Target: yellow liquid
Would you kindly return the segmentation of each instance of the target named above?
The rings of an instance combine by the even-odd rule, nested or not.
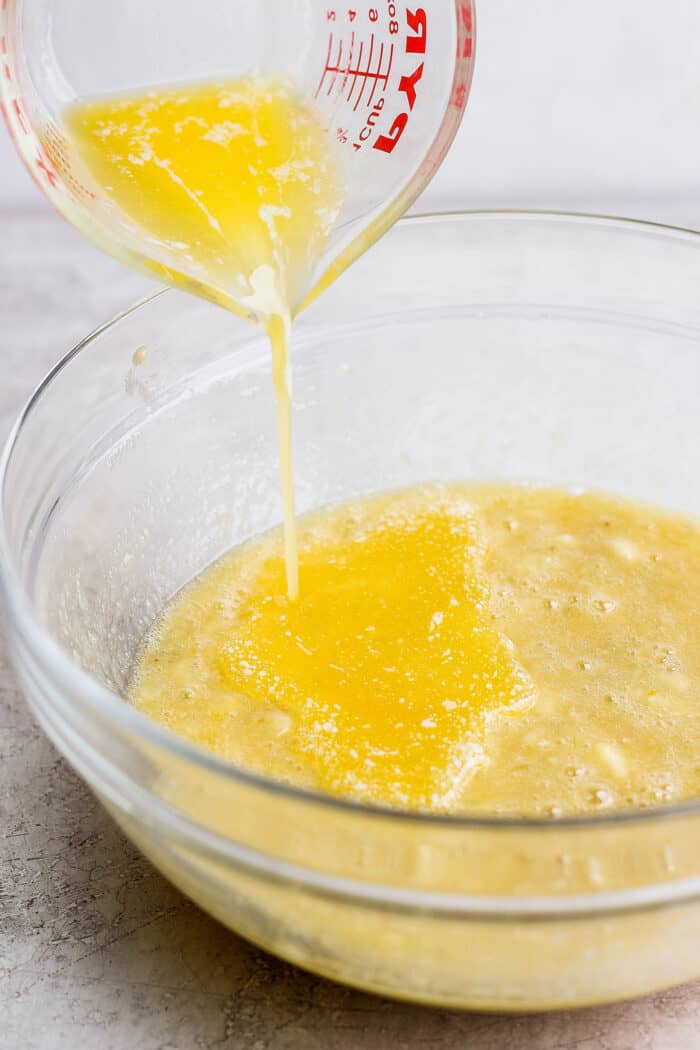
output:
[[[285,594],[281,536],[274,532],[238,548],[185,589],[165,612],[144,649],[135,680],[132,699],[147,714],[183,736],[225,758],[278,779],[369,802],[416,809],[555,815],[659,804],[700,792],[700,708],[700,640],[695,627],[700,578],[700,529],[690,521],[609,497],[513,487],[433,487],[371,498],[310,516],[299,523],[301,598],[292,604]]]
[[[171,281],[189,284],[185,273],[197,276],[204,287],[223,294],[230,308],[252,312],[266,327],[272,344],[279,427],[289,594],[298,594],[295,541],[288,341],[291,315],[308,290],[308,283],[340,211],[344,192],[339,166],[329,138],[312,111],[284,80],[251,77],[228,82],[155,89],[144,93],[77,104],[66,111],[65,126],[72,144],[101,190],[141,232],[146,257],[149,242],[182,262],[183,274],[168,270]]]

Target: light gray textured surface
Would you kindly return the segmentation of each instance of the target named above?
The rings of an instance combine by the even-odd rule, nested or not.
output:
[[[17,689],[0,642],[0,1049],[7,1050],[368,1050],[680,1050],[700,1050],[700,985],[670,991],[639,1002],[572,1013],[517,1017],[467,1015],[396,1004],[336,986],[273,960],[215,924],[173,889],[132,848],[35,726]],[[4,438],[12,418],[31,389],[60,354],[88,330],[147,289],[148,284],[96,253],[62,222],[44,213],[0,217],[0,305],[1,329],[0,433]]]

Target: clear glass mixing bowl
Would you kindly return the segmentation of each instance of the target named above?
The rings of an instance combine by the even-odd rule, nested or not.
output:
[[[269,351],[261,332],[209,305],[168,291],[157,295],[96,332],[66,357],[35,394],[11,437],[3,463],[0,568],[11,650],[31,706],[51,737],[145,854],[184,891],[230,927],[289,960],[342,981],[396,996],[456,1006],[521,1010],[589,1003],[629,996],[700,976],[700,804],[575,820],[448,819],[374,810],[286,788],[211,758],[150,723],[122,699],[138,643],[167,598],[227,547],[281,520]],[[300,510],[361,493],[433,479],[506,479],[600,488],[699,514],[700,238],[688,232],[598,218],[513,214],[474,214],[419,218],[401,223],[302,317],[294,334],[296,461]]]

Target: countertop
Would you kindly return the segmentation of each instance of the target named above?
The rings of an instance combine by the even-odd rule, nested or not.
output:
[[[567,1013],[523,1016],[470,1015],[398,1004],[331,984],[272,958],[229,933],[182,897],[134,850],[35,725],[18,689],[0,640],[0,1050],[342,1050],[700,1050],[700,983],[631,1003]],[[4,438],[21,404],[48,368],[83,334],[149,289],[149,283],[101,255],[48,210],[0,215],[0,310],[1,326],[0,437]]]

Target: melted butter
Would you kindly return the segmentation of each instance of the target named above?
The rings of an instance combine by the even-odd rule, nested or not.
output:
[[[511,711],[526,702],[532,688],[490,619],[488,586],[479,568],[482,552],[471,507],[433,493],[429,499],[416,495],[347,507],[306,524],[301,539],[301,599],[295,603],[279,599],[283,592],[283,568],[268,539],[245,552],[245,585],[235,598],[235,625],[215,655],[222,685],[259,703],[271,703],[291,719],[286,744],[312,771],[316,783],[330,792],[415,808],[443,808],[479,764],[484,722],[493,711]]]
[[[301,597],[295,603],[287,598],[279,536],[272,533],[235,552],[188,589],[168,613],[142,665],[134,699],[145,711],[202,745],[260,768],[260,750],[270,748],[265,768],[342,795],[413,808],[448,808],[483,759],[482,743],[486,721],[495,712],[516,712],[531,698],[531,683],[492,621],[488,583],[482,572],[483,545],[470,503],[433,489],[350,504],[304,520],[299,528]]]
[[[106,198],[134,225],[146,258],[151,244],[182,263],[183,274],[167,269],[168,280],[188,287],[193,282],[184,273],[197,275],[203,289],[236,311],[251,312],[266,326],[273,348],[275,387],[278,404],[288,589],[293,598],[298,594],[291,431],[291,410],[288,354],[290,317],[304,296],[340,210],[345,190],[330,140],[313,112],[284,80],[250,77],[227,82],[155,89],[139,94],[80,103],[66,110],[65,123],[69,139]]]

